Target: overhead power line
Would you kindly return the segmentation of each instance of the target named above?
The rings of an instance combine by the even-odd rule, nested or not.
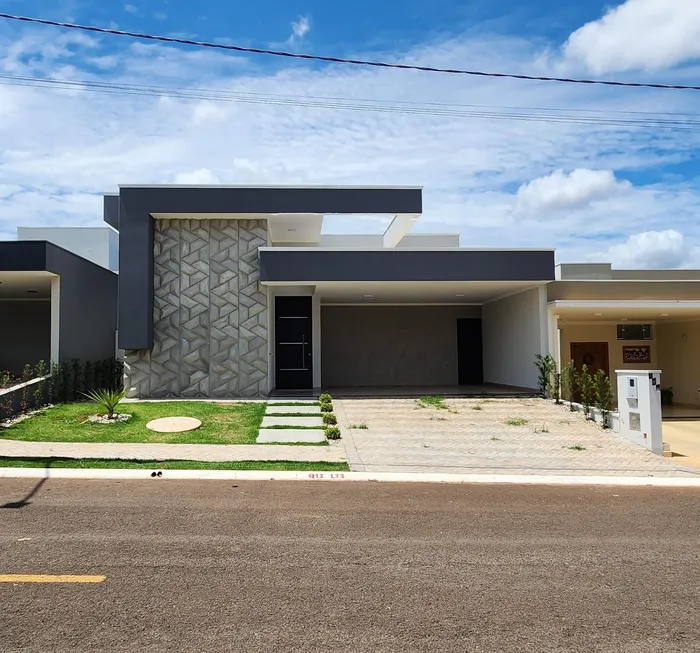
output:
[[[598,85],[675,90],[689,90],[700,91],[700,86],[638,82],[633,82],[542,76],[478,71],[375,61],[343,58],[247,47],[179,38],[62,22],[39,18],[0,13],[0,18],[9,20],[40,24],[97,33],[114,35],[170,43],[238,52],[351,65],[415,71],[496,78],[505,78],[521,80],[554,82],[574,84]]]
[[[169,97],[186,100],[229,102],[262,105],[377,112],[381,113],[495,120],[507,120],[582,125],[661,129],[677,131],[700,131],[700,116],[696,114],[664,113],[669,118],[659,118],[657,113],[638,111],[604,111],[592,109],[565,109],[514,107],[426,102],[394,101],[377,99],[269,94],[211,88],[181,88],[87,80],[71,80],[26,76],[0,75],[0,85],[16,86],[76,92],[84,91],[152,97]]]

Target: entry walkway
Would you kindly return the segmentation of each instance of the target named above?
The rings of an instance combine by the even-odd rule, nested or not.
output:
[[[352,470],[359,471],[512,474],[661,476],[700,476],[700,471],[654,454],[611,431],[605,431],[567,408],[541,399],[447,399],[448,410],[421,406],[416,398],[396,399],[335,399],[335,406]]]

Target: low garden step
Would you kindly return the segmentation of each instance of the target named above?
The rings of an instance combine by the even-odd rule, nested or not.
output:
[[[290,427],[323,427],[323,421],[321,417],[312,416],[306,417],[265,416],[262,421],[261,428],[272,427],[286,426]]]
[[[321,429],[272,429],[261,429],[256,440],[257,443],[312,443],[316,442],[321,443],[326,442],[325,432]]]
[[[269,415],[305,414],[310,415],[321,415],[321,407],[317,405],[299,406],[269,405],[266,408],[266,414]]]

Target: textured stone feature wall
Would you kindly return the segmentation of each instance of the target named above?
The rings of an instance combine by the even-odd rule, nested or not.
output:
[[[268,359],[267,296],[260,285],[258,248],[267,244],[267,225],[265,220],[196,220],[167,219],[155,221],[154,254],[154,350],[127,350],[125,360],[129,397],[252,397],[267,394]]]

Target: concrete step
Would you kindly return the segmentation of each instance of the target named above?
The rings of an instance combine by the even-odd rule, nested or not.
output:
[[[264,416],[261,427],[276,427],[280,426],[299,427],[323,427],[323,421],[320,416],[300,417],[268,416]]]
[[[296,443],[302,442],[306,443],[317,442],[326,442],[324,430],[320,429],[260,429],[256,441],[258,443]]]
[[[307,397],[303,398],[286,397],[284,398],[274,398],[268,399],[267,404],[287,404],[291,403],[304,404],[317,404],[319,400],[312,398]]]
[[[317,415],[321,414],[320,406],[316,405],[300,406],[290,406],[268,405],[266,408],[266,415],[281,415],[299,413],[297,414]]]

